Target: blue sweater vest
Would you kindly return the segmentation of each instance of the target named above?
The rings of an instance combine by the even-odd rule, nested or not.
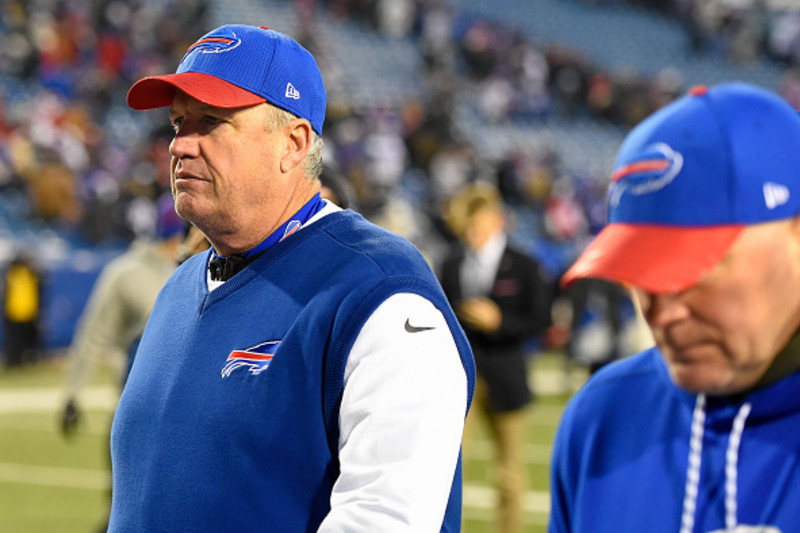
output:
[[[469,345],[431,270],[419,252],[406,241],[371,224],[351,211],[330,214],[284,241],[211,293],[205,285],[208,253],[196,255],[177,270],[158,297],[117,410],[112,433],[114,488],[110,532],[172,531],[274,531],[283,533],[315,531],[330,509],[329,499],[338,471],[338,416],[346,358],[363,324],[380,303],[395,293],[411,292],[429,299],[444,314],[457,344],[468,380],[468,406],[474,389],[474,367]],[[459,462],[441,531],[460,531],[461,467]]]

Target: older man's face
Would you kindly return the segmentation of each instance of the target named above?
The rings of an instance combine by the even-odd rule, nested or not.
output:
[[[176,96],[170,110],[171,120],[175,129],[175,136],[170,146],[172,187],[178,214],[201,229],[216,244],[227,241],[227,237],[242,234],[245,228],[262,227],[266,233],[275,225],[287,203],[291,191],[282,180],[276,178],[281,156],[286,146],[285,131],[268,132],[266,126],[267,108],[265,104],[242,108],[230,109],[212,107],[179,92]],[[222,253],[239,252],[258,243],[266,235],[258,235],[257,238],[243,241],[238,249],[218,250]]]
[[[755,385],[767,370],[777,354],[796,331],[800,322],[800,222],[789,220],[751,226],[744,230],[724,259],[694,286],[676,294],[658,295],[635,289],[636,296],[674,382],[689,392],[727,395],[745,391]]]

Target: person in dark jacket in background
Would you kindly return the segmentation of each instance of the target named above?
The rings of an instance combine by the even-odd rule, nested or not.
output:
[[[533,396],[528,377],[526,346],[550,325],[550,286],[539,264],[532,258],[509,244],[505,228],[504,206],[498,190],[488,183],[478,182],[466,186],[448,204],[447,221],[461,243],[451,251],[441,265],[440,281],[471,343],[476,364],[477,376],[475,400],[466,426],[474,424],[475,417],[486,417],[495,447],[496,472],[499,500],[496,531],[506,533],[522,532],[523,502],[525,487],[523,448],[525,424],[525,407],[531,403]]]

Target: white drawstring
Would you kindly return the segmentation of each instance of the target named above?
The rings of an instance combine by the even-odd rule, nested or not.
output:
[[[726,517],[726,532],[733,533],[737,526],[737,485],[739,449],[746,420],[751,410],[751,404],[745,402],[739,410],[734,420],[729,440],[726,456],[725,476],[726,478],[726,497],[725,501]]]
[[[697,500],[698,496],[704,430],[706,397],[702,394],[698,394],[692,418],[689,456],[680,533],[692,533],[694,526]],[[726,516],[725,521],[727,533],[734,533],[738,525],[737,514],[737,486],[739,449],[747,418],[751,412],[752,404],[746,403],[741,406],[734,419],[729,439],[725,462],[725,506]]]
[[[705,407],[706,399],[704,394],[698,394],[693,412],[691,428],[690,449],[684,498],[680,533],[692,533],[694,526],[695,515],[699,484],[705,417]]]

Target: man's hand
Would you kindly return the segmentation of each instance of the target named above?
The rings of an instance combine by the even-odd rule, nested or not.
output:
[[[462,301],[458,310],[458,316],[464,323],[472,328],[486,333],[490,333],[498,330],[502,322],[502,314],[500,309],[495,302],[487,298],[470,298]]]
[[[62,413],[61,426],[61,431],[65,438],[69,438],[73,436],[81,419],[81,414],[74,400],[70,399],[65,405]]]

